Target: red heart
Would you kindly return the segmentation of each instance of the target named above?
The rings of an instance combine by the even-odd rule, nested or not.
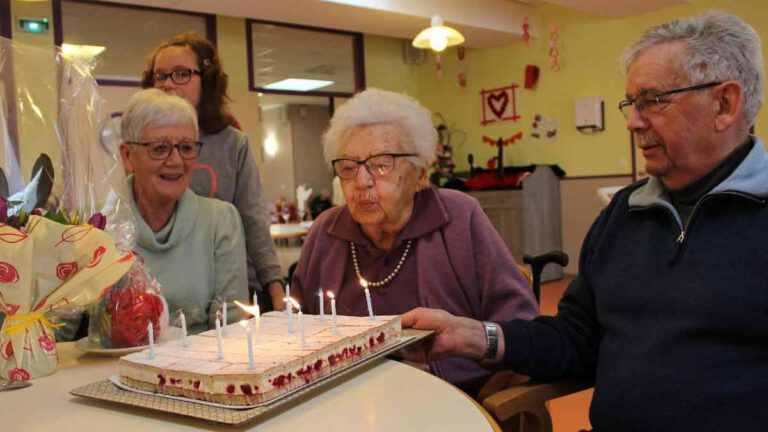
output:
[[[501,91],[497,93],[491,94],[487,97],[487,103],[490,109],[497,118],[501,119],[504,113],[509,102],[509,97],[507,91]]]

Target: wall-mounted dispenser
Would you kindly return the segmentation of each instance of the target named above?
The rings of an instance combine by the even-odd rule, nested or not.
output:
[[[582,132],[595,132],[604,130],[604,102],[601,96],[578,98],[575,103],[575,120],[576,128]]]

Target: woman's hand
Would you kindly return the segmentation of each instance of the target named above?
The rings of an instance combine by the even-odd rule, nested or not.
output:
[[[403,349],[399,352],[405,360],[423,363],[445,357],[462,357],[474,360],[482,359],[488,348],[484,327],[482,322],[473,319],[455,316],[443,310],[418,308],[407,313],[402,316],[402,328],[426,329],[435,331],[435,335]]]
[[[273,310],[277,311],[281,311],[285,309],[285,300],[284,302],[285,292],[283,286],[283,284],[279,281],[276,280],[271,282],[267,285],[267,290],[269,293],[273,306]]]

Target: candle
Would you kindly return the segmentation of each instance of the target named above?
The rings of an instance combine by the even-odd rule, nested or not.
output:
[[[184,310],[180,310],[180,317],[182,333],[182,343],[181,343],[183,347],[187,347],[189,346],[188,339],[188,335],[186,321],[185,315],[183,311]]]
[[[149,347],[148,358],[150,359],[154,359],[155,357],[154,344],[153,324],[150,319],[148,326],[148,333]]]
[[[228,320],[227,319],[227,305],[226,298],[222,298],[222,317],[223,315],[222,324],[222,334],[225,336],[227,332],[227,328],[226,330]]]
[[[223,360],[222,334],[221,329],[220,320],[219,322],[218,316],[215,322],[215,326],[217,343],[218,354],[217,359],[219,360]]]
[[[301,347],[306,348],[307,346],[305,336],[305,331],[303,315],[300,305],[297,301],[291,298],[290,300],[292,304],[298,311],[298,318],[299,322],[300,332]]]
[[[233,303],[238,307],[245,312],[253,315],[252,325],[255,329],[255,338],[257,343],[260,324],[260,308],[257,303],[256,294],[254,294],[254,304],[251,306],[246,305],[235,299]],[[242,320],[241,323],[242,326]]]
[[[366,302],[370,321],[375,319],[373,312],[371,299],[370,294],[370,292],[368,288],[368,284],[366,280],[361,278],[359,283],[363,286],[365,294]]]
[[[322,288],[321,287],[318,291],[319,303],[319,313],[320,319],[319,317],[320,322],[325,322],[324,305],[324,294],[322,290]]]
[[[252,299],[253,305],[254,306],[258,306],[257,295],[257,294],[255,291],[253,295],[253,301]]]
[[[252,328],[251,321],[247,320],[244,320],[239,323],[246,328],[247,349],[248,353],[249,363],[249,369],[255,369],[255,364],[253,350],[252,332]]]
[[[292,308],[293,310],[292,297],[287,296],[283,299],[286,305],[288,328],[290,334],[295,333],[295,329],[293,319],[293,315]]]
[[[336,308],[336,304],[335,297],[333,293],[329,291],[327,294],[331,299],[331,310],[332,316],[333,332],[334,334],[338,334],[337,320]]]
[[[290,312],[290,307],[288,304],[288,300],[285,299],[290,298],[290,284],[286,282],[285,289],[286,295],[283,299],[285,303],[285,307],[284,312],[287,316]]]

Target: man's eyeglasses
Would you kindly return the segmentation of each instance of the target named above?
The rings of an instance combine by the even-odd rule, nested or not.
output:
[[[347,159],[342,158],[331,161],[335,174],[341,179],[352,179],[357,176],[360,166],[364,166],[370,175],[375,178],[385,176],[391,171],[394,166],[396,158],[405,157],[417,156],[417,154],[411,153],[385,153],[371,156],[363,160]]]
[[[190,82],[193,75],[203,75],[200,71],[187,68],[182,69],[177,69],[170,72],[155,72],[153,76],[155,83],[161,83],[170,78],[174,83],[179,85],[184,84]]]
[[[195,159],[199,154],[203,143],[196,141],[182,141],[177,144],[173,144],[167,141],[162,140],[160,141],[138,142],[125,142],[127,144],[145,147],[147,150],[149,157],[154,160],[165,160],[170,156],[174,148],[178,150],[180,157],[184,159]]]
[[[672,90],[657,94],[646,92],[642,93],[635,98],[623,100],[619,102],[618,107],[626,119],[629,119],[633,103],[641,115],[652,114],[657,113],[660,108],[665,104],[671,102],[666,97],[674,94],[704,89],[721,84],[721,82],[711,82]]]

